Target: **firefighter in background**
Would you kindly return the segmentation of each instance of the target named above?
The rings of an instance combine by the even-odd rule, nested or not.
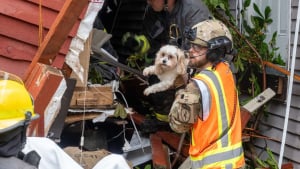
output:
[[[26,131],[29,124],[31,120],[37,119],[39,115],[34,112],[33,100],[30,95],[25,88],[22,81],[18,77],[8,73],[0,71],[0,169],[18,169],[23,168],[30,169],[37,168],[40,159],[39,155],[35,152],[25,155],[20,153],[23,148],[26,142]]]
[[[130,65],[130,63],[137,61],[142,61],[146,62],[142,64],[148,65],[152,63],[152,60],[147,58],[148,52],[150,48],[150,44],[148,40],[145,35],[139,35],[128,32],[124,34],[122,38],[122,45],[127,49],[130,54],[126,59],[129,65],[129,66],[134,67],[137,65]]]
[[[33,100],[30,94],[26,89],[21,79],[14,75],[0,70],[0,169],[35,169],[39,168],[44,169],[84,169],[66,153],[53,141],[45,137],[26,137],[26,130],[31,121],[36,119],[40,116],[34,112],[34,105]],[[99,169],[103,168],[110,169],[128,169],[130,168],[127,163],[121,155],[112,154],[105,157],[96,164],[92,169]]]
[[[190,28],[197,23],[207,19],[211,16],[209,10],[202,0],[197,0],[147,0],[149,8],[145,16],[145,28],[150,38],[154,39],[161,34],[165,34],[167,43],[172,43],[185,50],[187,50],[189,47],[184,34],[185,30]],[[157,14],[155,24],[147,24],[148,19],[151,23],[151,21],[155,12]]]
[[[191,141],[189,151],[190,156],[182,168],[186,169],[191,168],[196,169],[215,168],[223,168],[234,169],[243,167],[244,163],[244,157],[242,143],[241,118],[237,90],[235,86],[235,81],[228,62],[224,59],[226,54],[231,53],[233,47],[231,34],[225,24],[217,20],[206,20],[195,25],[190,30],[186,32],[188,38],[191,44],[189,51],[189,66],[196,70],[196,71],[186,88],[178,91],[169,115],[170,125],[173,130],[179,133],[191,131]]]
[[[188,49],[189,47],[184,34],[185,30],[190,28],[194,25],[199,22],[207,19],[211,16],[208,8],[202,1],[196,0],[147,0],[147,6],[145,10],[143,25],[143,30],[139,33],[132,33],[134,32],[124,34],[122,43],[125,47],[130,48],[135,48],[134,52],[141,51],[136,49],[143,49],[142,45],[150,46],[149,51],[146,51],[149,59],[155,58],[155,54],[162,45],[169,44],[173,44],[183,49]],[[146,41],[141,39],[143,36],[149,41]],[[146,63],[146,67],[154,63]],[[147,43],[141,43],[137,41],[144,41]]]

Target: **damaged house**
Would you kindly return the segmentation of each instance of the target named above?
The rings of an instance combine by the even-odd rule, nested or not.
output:
[[[145,167],[158,168],[177,168],[188,156],[188,142],[185,135],[172,132],[165,123],[153,120],[151,102],[143,95],[143,91],[147,85],[147,79],[142,74],[139,57],[133,57],[131,52],[123,42],[124,36],[134,32],[138,36],[143,30],[144,19],[147,8],[147,0],[37,0],[1,0],[0,15],[0,70],[15,74],[21,78],[34,100],[36,112],[41,116],[30,125],[26,135],[31,136],[48,137],[68,153],[73,159],[86,168],[92,168],[98,161],[112,153],[121,154],[132,168],[141,168]],[[228,3],[227,7],[235,21],[235,27],[241,34],[240,41],[250,41],[243,20],[247,20],[250,27],[256,26],[251,22],[252,16],[260,16],[259,9],[263,18],[268,18],[272,20],[265,31],[266,41],[271,41],[273,33],[276,32],[276,45],[279,49],[273,50],[285,62],[285,66],[279,66],[264,60],[256,61],[251,59],[251,64],[262,65],[264,71],[271,74],[271,78],[258,82],[263,84],[260,91],[245,99],[241,95],[242,111],[243,139],[247,164],[257,167],[262,167],[257,159],[271,168],[267,161],[271,154],[280,168],[300,168],[300,142],[299,138],[300,112],[299,102],[300,96],[299,72],[300,68],[298,45],[299,21],[298,1],[294,0],[283,1],[279,0],[266,1],[260,0],[223,0]],[[242,92],[247,91],[250,83],[249,79],[240,81]],[[262,74],[256,74],[257,79],[263,79]],[[270,15],[266,16],[266,9],[271,9]],[[252,55],[261,55],[259,50]],[[249,2],[246,12],[245,6]],[[228,18],[225,13],[221,13]]]

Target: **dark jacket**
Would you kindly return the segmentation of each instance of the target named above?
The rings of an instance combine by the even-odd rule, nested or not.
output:
[[[174,44],[174,40],[170,39],[169,30],[170,25],[175,24],[178,29],[178,36],[176,41],[176,45],[185,50],[187,50],[189,46],[185,41],[184,31],[186,28],[190,28],[196,24],[204,20],[209,19],[210,13],[206,5],[200,0],[177,0],[174,8],[171,13],[165,11],[157,12],[153,11],[150,6],[146,11],[144,22],[145,34],[150,42],[151,48],[148,54],[148,57],[153,59],[155,58],[155,54],[159,49],[162,46],[168,43],[169,45],[170,43]],[[150,95],[151,99],[151,103],[154,107],[155,112],[162,115],[168,115],[173,102],[176,90],[174,89],[169,89],[169,90],[157,93]],[[160,80],[155,76],[149,77],[149,83],[150,85],[158,82]]]
[[[187,49],[186,42],[184,34],[184,30],[190,28],[196,24],[204,20],[209,19],[210,13],[207,7],[202,0],[177,0],[174,8],[171,13],[167,14],[168,25],[171,26],[169,25],[175,24],[178,28],[179,38],[178,36],[179,44],[183,49]]]
[[[184,49],[189,49],[185,41],[184,31],[187,29],[204,20],[209,19],[210,13],[207,7],[202,0],[177,0],[174,8],[171,13],[165,11],[159,12],[155,12],[150,8],[146,12],[144,21],[144,25],[146,33],[145,33],[149,41],[150,41],[152,53],[154,53],[163,45],[170,42],[170,26],[175,25],[178,31],[178,36],[176,41],[177,45]],[[175,35],[175,31],[172,31],[172,35]],[[171,42],[174,43],[174,41]]]
[[[0,157],[0,169],[37,169],[36,167],[29,164],[24,161],[19,159],[15,157]]]

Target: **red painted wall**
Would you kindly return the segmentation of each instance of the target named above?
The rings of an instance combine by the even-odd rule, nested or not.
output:
[[[41,17],[40,19],[39,0],[0,0],[0,66],[0,70],[8,71],[22,77],[26,71],[38,48],[39,42],[39,24],[42,23],[43,29],[43,38],[46,35],[57,15],[64,4],[65,0],[42,0],[42,8]],[[80,22],[80,18],[78,18],[78,22],[74,26],[72,30],[69,35],[69,37],[61,48],[59,53],[56,57],[54,61],[52,66],[59,68],[63,68],[62,67],[64,63],[64,58],[68,51],[71,40],[75,35]]]

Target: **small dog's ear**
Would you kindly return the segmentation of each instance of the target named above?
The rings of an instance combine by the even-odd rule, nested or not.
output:
[[[187,73],[186,70],[186,65],[187,67],[186,62],[186,60],[185,55],[183,51],[179,49],[177,49],[177,57],[178,55],[177,59],[178,57],[177,63],[178,61],[177,66],[177,73],[182,75],[183,74]]]

